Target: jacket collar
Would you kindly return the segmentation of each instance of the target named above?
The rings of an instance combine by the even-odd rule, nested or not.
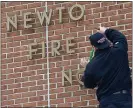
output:
[[[107,52],[111,47],[108,47],[104,49],[97,49],[95,52],[95,56],[96,56],[103,53]]]

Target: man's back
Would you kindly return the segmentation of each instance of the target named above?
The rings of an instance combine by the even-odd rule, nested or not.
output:
[[[93,59],[88,63],[85,69],[84,74],[83,81],[86,88],[95,88],[96,86],[98,87],[97,92],[97,96],[100,103],[100,108],[130,108],[132,107],[131,98],[131,93],[130,91],[132,87],[132,82],[130,76],[130,72],[128,60],[128,56],[127,51],[128,53],[128,47],[126,38],[123,34],[116,30],[112,29],[107,29],[104,27],[100,27],[99,32],[90,36],[90,38],[89,38],[91,43],[96,49],[95,55]],[[110,47],[108,42],[107,39],[111,41],[114,44],[112,45],[114,46]],[[105,37],[106,35],[106,39]]]
[[[93,61],[91,66],[94,73],[91,74],[95,74],[94,78],[97,83],[98,81],[98,85],[97,94],[99,100],[101,98],[107,96],[118,91],[123,90],[131,89],[131,84],[130,71],[128,63],[128,56],[126,52],[122,50],[112,47],[113,48],[109,48],[102,50],[100,50],[96,51],[96,56]]]
[[[131,82],[129,65],[128,60],[128,53],[127,55],[128,48],[127,41],[124,35],[118,31],[113,29],[107,29],[105,32],[106,37],[113,43],[113,46],[111,47],[107,47],[103,49],[98,49],[96,50],[95,55],[91,62],[87,64],[84,74],[84,85],[88,88],[93,88],[97,86],[98,86],[97,95],[99,101],[101,97],[102,98],[108,96],[118,91],[131,89]],[[98,42],[97,46],[99,44]],[[99,33],[98,35],[100,35]]]

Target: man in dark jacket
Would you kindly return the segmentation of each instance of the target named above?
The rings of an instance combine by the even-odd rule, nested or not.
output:
[[[128,55],[127,50],[128,52],[128,47],[126,38],[123,34],[116,30],[110,28],[100,27],[99,26],[99,31],[89,37],[91,44],[95,49],[95,54],[93,58],[90,62],[86,64],[86,61],[82,61],[81,64],[82,65],[86,66],[83,77],[83,81],[86,88],[94,88],[97,86],[98,88],[96,93],[97,95],[98,100],[100,104],[100,108],[132,108],[132,102],[131,91],[132,85],[131,76],[130,78],[131,72],[129,66],[128,59]],[[110,40],[113,44],[113,46],[110,46],[110,42],[107,40]]]

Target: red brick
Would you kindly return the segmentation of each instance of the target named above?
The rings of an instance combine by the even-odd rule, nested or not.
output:
[[[94,95],[89,95],[91,94],[85,96],[81,96],[81,101],[86,100],[91,100],[95,99],[96,96]]]
[[[9,101],[11,99],[16,99],[21,98],[21,94],[12,94],[8,95],[8,97]]]
[[[118,25],[126,24],[131,23],[132,23],[132,19],[123,19],[125,20],[120,20],[118,21]]]
[[[37,106],[47,106],[48,102],[47,100],[45,101],[41,101],[37,102]]]
[[[131,12],[132,10],[132,8],[130,6],[129,8],[125,8],[125,9],[118,10],[118,14],[126,14]]]
[[[127,15],[126,13],[126,18],[132,18],[132,13],[128,13]]]
[[[58,82],[62,82],[62,78],[52,78],[51,80],[50,78],[50,83]]]
[[[77,91],[73,93],[73,96],[77,96],[86,95],[87,93],[87,91],[85,90],[83,91]]]
[[[13,12],[9,12],[6,14],[10,17],[14,16],[15,15],[20,15],[20,11],[11,11]],[[20,31],[19,30],[19,32],[20,32]]]
[[[26,61],[27,60],[27,56],[24,56],[20,57],[16,57],[14,58],[14,62],[19,62]]]
[[[40,90],[38,91],[37,92],[37,96],[40,95],[45,95],[49,92],[46,90]]]
[[[96,13],[103,12],[107,11],[107,7],[101,7],[93,9],[93,13]]]
[[[2,13],[7,12],[12,12],[13,10],[13,8],[11,7],[5,7],[7,8],[2,8],[1,11]]]
[[[14,79],[4,79],[6,80],[2,80],[1,83],[3,85],[9,84],[13,84],[14,83]]]
[[[57,35],[49,37],[49,41],[56,40],[61,40],[62,38],[62,36],[60,35]]]
[[[2,49],[2,53],[8,53],[13,52],[13,48],[5,48],[7,49]]]
[[[75,102],[73,103],[73,107],[86,106],[87,106],[87,101],[82,101],[80,102]]]
[[[65,102],[73,102],[80,101],[80,97],[75,97],[77,96],[73,97],[69,97],[65,98]]]
[[[112,16],[110,17],[110,21],[114,21],[122,19],[125,19],[125,15],[115,15],[117,16]]]
[[[28,102],[28,98],[24,98],[22,99],[17,99],[15,100],[15,104],[24,103]]]
[[[90,24],[94,24],[92,19],[87,20],[89,19],[83,21],[79,21],[78,23],[78,27],[79,26],[87,25],[88,27],[88,23],[90,26]]]
[[[7,54],[2,54],[2,59],[5,59]]]
[[[36,106],[36,102],[32,102],[30,103],[25,103],[24,102],[23,107],[35,107]]]
[[[6,90],[7,89],[7,85],[2,85],[1,88],[1,90]]]
[[[11,74],[8,74],[7,77],[8,79],[21,77],[21,73],[15,73]]]
[[[76,25],[78,24],[71,22],[73,23],[68,23],[62,24],[63,28],[65,29],[66,28],[70,28],[78,26]]]
[[[15,35],[15,37],[20,35],[20,31],[12,31],[14,32],[9,32],[7,33],[7,37],[14,37]]]
[[[73,105],[70,103],[60,103],[56,106],[59,107],[71,107]]]
[[[125,25],[125,29],[128,30],[126,29],[131,29],[132,28],[132,24],[127,24],[129,25]]]
[[[123,4],[119,4],[121,5],[117,5],[109,6],[109,10],[114,10],[123,9]]]
[[[22,72],[27,71],[27,67],[16,67],[15,69],[14,67],[14,72]]]
[[[31,76],[35,75],[35,71],[27,71],[29,72],[24,72],[22,73],[22,77]]]
[[[42,101],[43,100],[43,96],[38,96],[34,97],[30,97],[29,100],[30,102],[37,101]]]
[[[103,1],[105,2],[101,2],[101,7],[113,5],[117,4],[116,3],[116,1]]]
[[[89,105],[98,105],[100,103],[96,100],[90,100],[89,103]]]
[[[5,8],[6,3],[2,2],[1,4],[1,8]]]
[[[63,56],[64,60],[76,59],[77,58],[77,54],[73,54],[69,55]]]
[[[14,53],[15,52],[7,54],[7,58],[11,58],[15,57],[20,56],[20,52],[16,52]]]
[[[14,93],[17,93],[28,92],[28,88],[16,88],[18,89],[14,89]]]
[[[2,81],[4,79],[6,79],[6,75],[2,75],[1,77]]]
[[[67,87],[65,88],[65,92],[70,91],[68,92],[72,91],[76,91],[79,90],[79,86],[75,85],[77,86],[73,86]]]
[[[8,99],[7,96],[3,96],[0,98],[4,101]]]
[[[57,88],[56,87],[56,84],[50,84],[50,88],[53,89]]]
[[[50,30],[54,30],[61,29],[62,24],[57,24],[55,25],[49,25],[48,28]]]
[[[127,8],[132,7],[132,2],[128,2],[124,4],[124,8]]]
[[[8,1],[7,6],[13,6],[20,5],[20,2],[16,1],[15,3],[15,1],[11,2],[13,1],[9,2]]]
[[[70,61],[66,60],[68,61],[58,61],[60,62],[57,61],[56,63],[56,67],[65,66],[70,65]]]
[[[4,59],[2,60],[2,64],[12,63],[13,62],[13,58],[9,58],[11,59]]]
[[[27,36],[17,36],[12,38],[14,39],[12,40],[17,41],[26,40],[27,38]]]
[[[106,22],[101,24],[102,26],[109,27],[116,26],[116,22],[114,21],[112,22]]]
[[[8,89],[20,88],[21,86],[21,84],[19,83],[15,84],[8,85]]]
[[[7,95],[15,93],[13,91],[13,89],[11,90],[6,90],[5,92],[5,90],[1,92],[3,96],[4,95]]]
[[[15,5],[14,10],[20,10],[27,9],[27,5],[18,5],[20,6],[16,6]]]
[[[32,82],[24,82],[22,83],[22,87],[25,87],[32,86],[36,85],[36,82],[34,81]]]
[[[43,37],[42,36],[42,34],[41,33],[37,33],[35,34],[31,34],[27,36],[28,39],[39,38]]]
[[[61,93],[65,90],[62,88],[59,88],[55,89],[50,89],[50,93]]]
[[[39,80],[43,79],[43,75],[35,75],[37,76],[33,76],[29,77],[29,79],[30,81]],[[33,75],[33,74],[32,73],[32,75]]]
[[[36,96],[36,92],[25,92],[27,93],[22,93],[22,97],[29,97]]]
[[[67,92],[69,93],[61,93],[57,94],[57,98],[58,98],[71,97],[72,96],[71,92]]]
[[[30,34],[35,33],[35,29],[30,28],[28,29],[22,30],[22,35]],[[21,37],[22,39],[26,39],[27,38]]]
[[[61,67],[56,67],[58,68],[52,68],[51,67],[50,72],[60,72],[62,70]]]
[[[100,6],[100,2],[95,2],[91,4],[89,3],[88,2],[85,6],[85,9],[91,9],[95,7],[99,8]]]
[[[32,91],[43,90],[43,86],[41,85],[39,86],[29,87],[29,90]]]
[[[117,14],[117,11],[115,10],[111,11],[102,12],[101,15],[103,17],[112,16]]]
[[[60,29],[55,31],[55,35],[57,35],[69,33],[69,28],[65,29]]]
[[[13,108],[17,107],[21,108],[22,106],[22,104],[14,104],[16,105],[11,105],[8,107],[13,107]]]
[[[64,3],[63,2],[62,7],[68,8],[69,7],[71,7],[75,4],[77,3],[75,2],[66,2],[68,3]]]
[[[37,2],[39,3],[32,3],[28,4],[28,8],[32,8],[41,7],[41,2]]]
[[[37,80],[37,85],[47,84],[47,80]]]
[[[37,65],[33,66],[29,66],[29,70],[35,70],[42,69],[42,65]]]
[[[94,23],[102,23],[100,22],[104,23],[102,22],[108,22],[108,18],[97,18],[99,19],[94,19]]]
[[[70,28],[70,32],[75,32],[84,31],[84,26],[80,26],[82,27],[78,27]]]
[[[64,99],[54,99],[50,101],[52,105],[53,104],[64,103]]]
[[[13,68],[22,66],[21,65],[21,63],[10,63],[9,65],[8,63],[8,68]]]
[[[9,105],[13,105],[14,104],[14,100],[8,100],[6,101],[2,101],[1,105],[2,103],[2,106]]]

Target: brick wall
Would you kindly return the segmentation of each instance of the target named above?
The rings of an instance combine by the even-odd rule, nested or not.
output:
[[[48,10],[52,8],[53,12],[51,22],[48,28],[49,40],[49,46],[51,45],[50,42],[53,40],[60,40],[61,43],[60,56],[52,57],[51,54],[51,47],[49,48],[50,74],[50,100],[51,106],[69,106],[73,107],[80,106],[89,106],[94,107],[98,105],[95,94],[95,90],[81,88],[76,78],[76,72],[78,71],[78,67],[80,63],[80,58],[89,56],[89,52],[91,49],[90,43],[88,41],[87,35],[91,34],[95,32],[94,26],[101,25],[114,28],[119,30],[123,32],[126,36],[128,40],[129,53],[129,62],[131,67],[132,59],[131,45],[132,43],[132,2],[48,2]],[[35,14],[37,10],[42,11],[45,9],[45,2],[2,2],[1,10],[2,22],[1,21],[2,31],[1,35],[2,43],[2,65],[1,71],[2,79],[1,77],[2,89],[2,107],[14,107],[43,106],[47,106],[47,102],[48,94],[47,96],[48,87],[47,80],[47,58],[41,58],[41,50],[36,54],[32,60],[29,59],[29,52],[28,45],[34,42],[35,38],[39,45],[42,41],[46,42],[46,32],[45,25],[41,26],[38,19]],[[79,21],[75,21],[71,20],[68,14],[68,8],[77,3],[84,6],[85,10],[85,14],[83,18]],[[9,32],[7,32],[6,23],[6,13],[8,16],[12,16],[17,13],[18,23],[18,30],[13,29]],[[75,53],[67,54],[64,50],[66,43],[65,41],[67,37],[74,37],[74,43],[76,43],[74,47]],[[32,21],[28,22],[34,26],[28,29],[24,29],[23,22],[23,13],[32,11],[33,15],[31,17]],[[65,80],[65,86],[62,86],[62,72],[63,68],[65,70],[72,69],[72,84],[71,86],[67,80]],[[59,22],[57,7],[66,7],[63,11],[63,23],[59,25],[58,20]],[[75,9],[74,14],[75,12],[79,13],[79,9]]]

